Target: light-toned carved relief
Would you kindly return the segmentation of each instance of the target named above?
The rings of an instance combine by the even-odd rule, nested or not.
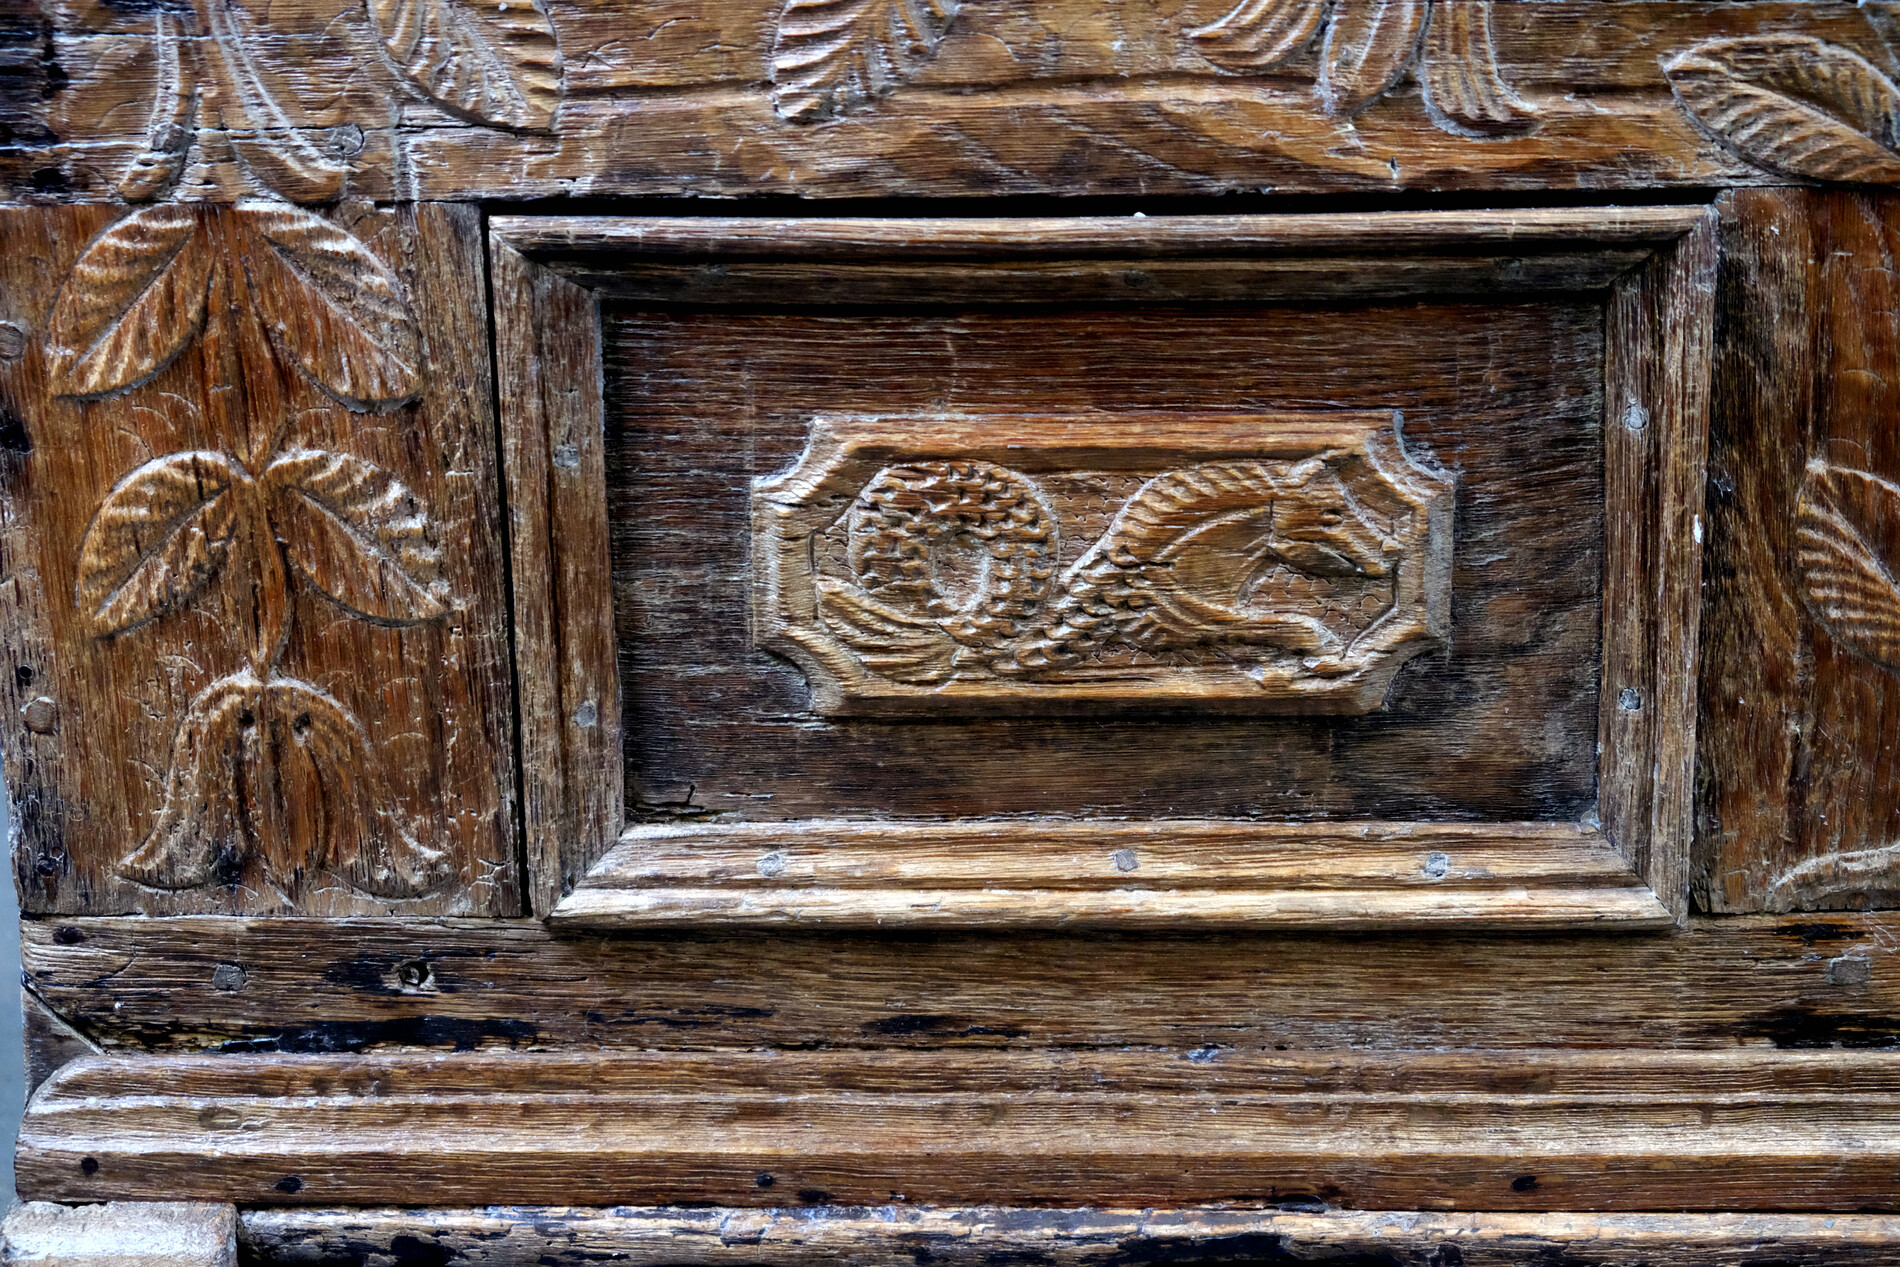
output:
[[[154,16],[153,100],[144,145],[117,182],[120,195],[134,203],[161,197],[176,188],[198,145],[234,158],[245,187],[208,190],[213,196],[265,192],[296,202],[332,200],[345,192],[353,161],[363,148],[365,127],[386,126],[405,98],[422,99],[478,125],[529,131],[552,129],[562,94],[562,62],[551,20],[537,0],[478,5],[457,0],[370,0],[350,21],[367,24],[368,33],[387,54],[387,65],[374,67],[380,100],[353,122],[331,127],[310,126],[290,85],[300,67],[294,58],[281,67],[284,42],[261,29],[266,23],[234,0],[197,0],[189,18],[163,11]]]
[[[229,573],[245,609],[231,633],[243,642],[246,666],[199,689],[176,724],[157,821],[117,872],[151,888],[178,889],[234,880],[252,855],[282,874],[320,867],[364,892],[386,897],[420,896],[449,879],[446,854],[422,844],[397,814],[360,720],[329,691],[280,671],[294,616],[293,587],[304,586],[352,617],[389,627],[441,619],[450,609],[436,535],[419,498],[388,470],[352,454],[285,444],[298,419],[250,419],[230,451],[196,450],[163,454],[126,473],[104,496],[81,541],[73,597],[94,637],[122,637],[189,605],[206,587]],[[156,376],[207,324],[228,319],[240,292],[282,359],[350,409],[386,408],[411,398],[421,385],[420,335],[399,281],[359,240],[308,212],[274,203],[221,213],[184,204],[146,208],[119,221],[88,245],[56,301],[50,326],[55,380],[61,393],[84,398],[125,391]]]
[[[1366,712],[1378,707],[1400,665],[1439,642],[1448,630],[1452,481],[1408,455],[1392,420],[1360,415],[1169,419],[879,418],[821,417],[797,466],[754,485],[757,641],[806,668],[820,712],[1198,704],[1292,712]]]
[[[113,224],[88,245],[58,296],[49,324],[56,392],[87,399],[132,388],[155,376],[196,337],[204,321],[210,296],[240,281],[280,353],[340,402],[354,409],[386,408],[411,398],[420,387],[420,333],[396,277],[350,233],[312,213],[280,204],[250,204],[237,209],[229,220],[238,230],[236,243],[212,239],[215,213],[191,205],[169,204],[140,209]]]
[[[959,10],[959,0],[786,0],[778,22],[771,62],[772,99],[780,118],[807,124],[846,114],[894,91],[934,54]]]
[[[1706,131],[1751,162],[1768,169],[1818,180],[1858,183],[1889,183],[1900,179],[1900,152],[1896,152],[1896,126],[1900,119],[1900,91],[1887,75],[1859,54],[1838,45],[1800,35],[1764,35],[1704,42],[1664,62],[1664,71],[1683,109]]]
[[[1238,74],[1259,73],[1285,64],[1317,41],[1322,42],[1315,91],[1327,114],[1350,118],[1369,108],[1411,72],[1417,80],[1432,120],[1445,131],[1478,137],[1520,134],[1537,126],[1536,112],[1517,97],[1500,73],[1492,37],[1490,0],[1241,0],[1226,16],[1186,33],[1200,55],[1221,70]]]
[[[1817,457],[1809,464],[1797,502],[1796,559],[1799,593],[1808,611],[1835,642],[1892,673],[1900,674],[1900,574],[1896,573],[1893,544],[1900,541],[1900,486],[1865,471],[1833,465]],[[1775,878],[1766,895],[1765,907],[1772,911],[1807,909],[1848,900],[1861,904],[1888,905],[1900,898],[1900,846],[1888,845],[1811,858]]]

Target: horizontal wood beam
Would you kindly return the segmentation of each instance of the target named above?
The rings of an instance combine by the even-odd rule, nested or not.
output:
[[[65,1201],[167,1199],[326,1205],[375,1203],[397,1190],[418,1206],[507,1202],[777,1204],[787,1191],[812,1204],[953,1203],[1083,1204],[1106,1190],[1133,1204],[1314,1201],[1350,1208],[1651,1210],[1879,1210],[1900,1208],[1900,1064],[1834,1052],[1599,1052],[1291,1053],[1184,1058],[1172,1052],[689,1052],[391,1054],[376,1056],[180,1056],[80,1059],[54,1075],[32,1099],[21,1130],[16,1171],[23,1194]]]

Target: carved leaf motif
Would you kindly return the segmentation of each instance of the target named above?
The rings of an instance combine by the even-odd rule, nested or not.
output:
[[[179,452],[162,457],[135,469],[109,491],[82,540],[76,589],[76,601],[99,636],[123,631],[182,606],[214,576],[229,554],[236,530],[237,511],[231,489],[241,476],[225,456],[210,452]]]
[[[1805,36],[1765,35],[1703,42],[1665,63],[1664,70],[1681,105],[1698,123],[1750,161],[1789,174],[1834,182],[1885,183],[1900,180],[1900,155],[1894,152],[1900,92],[1892,81],[1867,60],[1845,48]]]
[[[546,129],[552,127],[561,96],[561,59],[549,16],[532,0],[487,0],[482,13],[449,0],[368,0],[368,12],[395,64],[407,78],[438,104],[475,121],[519,129]]]
[[[910,616],[837,582],[820,578],[816,583],[823,622],[860,656],[871,671],[896,681],[923,685],[943,681],[953,673],[958,645],[935,620]]]
[[[342,191],[348,167],[313,143],[308,130],[295,125],[282,108],[256,60],[240,16],[227,0],[198,0],[224,69],[229,92],[221,101],[222,121],[234,151],[269,189],[296,202],[315,202],[336,198]]]
[[[419,499],[386,469],[348,454],[300,449],[288,452],[271,464],[263,478],[270,497],[271,519],[292,567],[318,590],[351,613],[381,625],[408,625],[439,618],[448,612],[440,569],[440,552]]]
[[[416,318],[396,276],[359,239],[309,211],[275,204],[250,204],[239,211],[255,242],[243,254],[250,289],[275,345],[318,384],[349,408],[360,410],[388,407],[412,398],[421,386],[421,338]]]
[[[1243,0],[1216,22],[1188,31],[1188,37],[1195,42],[1197,52],[1216,67],[1235,72],[1261,71],[1272,68],[1306,48],[1318,33],[1328,10],[1327,0]]]
[[[1526,131],[1536,126],[1535,111],[1525,104],[1505,82],[1499,69],[1492,35],[1490,0],[1436,0],[1417,72],[1426,106],[1439,127],[1458,134],[1482,137],[1501,136]]]
[[[935,53],[960,7],[960,0],[787,0],[780,16],[771,65],[772,95],[777,114],[792,122],[811,123],[846,114],[895,90]]]
[[[264,691],[277,808],[288,816],[283,838],[311,844],[310,863],[332,870],[357,890],[388,898],[419,897],[450,879],[449,861],[445,853],[421,844],[393,811],[390,794],[360,723],[333,698],[308,683],[282,678],[271,681]]]
[[[211,683],[192,700],[174,735],[163,803],[154,826],[139,848],[118,865],[118,874],[148,887],[173,890],[197,887],[218,880],[232,883],[254,843],[254,825],[249,814],[259,756],[258,710],[262,685],[249,669]]]
[[[1892,671],[1900,672],[1900,583],[1896,579],[1890,552],[1900,543],[1900,487],[1863,471],[1834,467],[1819,459],[1811,463],[1798,500],[1796,541],[1802,599],[1833,639]]]
[[[1406,70],[1417,53],[1429,14],[1430,0],[1337,0],[1325,42],[1318,91],[1327,113],[1350,116],[1359,113],[1386,92]]]
[[[113,224],[87,246],[60,290],[48,326],[54,352],[52,373],[55,391],[65,396],[94,397],[140,384],[157,375],[197,334],[206,311],[208,284],[217,258],[205,238],[198,209],[172,204],[141,209]]]
[[[157,197],[176,180],[182,170],[189,150],[197,101],[197,87],[191,54],[175,29],[174,19],[162,11],[156,14],[153,46],[156,54],[153,110],[148,123],[146,149],[133,159],[117,188],[128,201],[139,202]]]

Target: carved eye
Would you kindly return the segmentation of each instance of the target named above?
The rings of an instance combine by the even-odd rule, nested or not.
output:
[[[1319,518],[1322,525],[1329,527],[1337,527],[1343,524],[1345,517],[1343,509],[1338,507],[1328,507],[1320,512]]]

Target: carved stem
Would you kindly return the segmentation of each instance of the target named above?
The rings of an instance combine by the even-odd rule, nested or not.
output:
[[[287,642],[291,620],[289,582],[283,551],[268,513],[267,497],[261,484],[248,474],[240,490],[244,499],[244,524],[251,537],[251,601],[252,666],[260,679],[267,681]]]

